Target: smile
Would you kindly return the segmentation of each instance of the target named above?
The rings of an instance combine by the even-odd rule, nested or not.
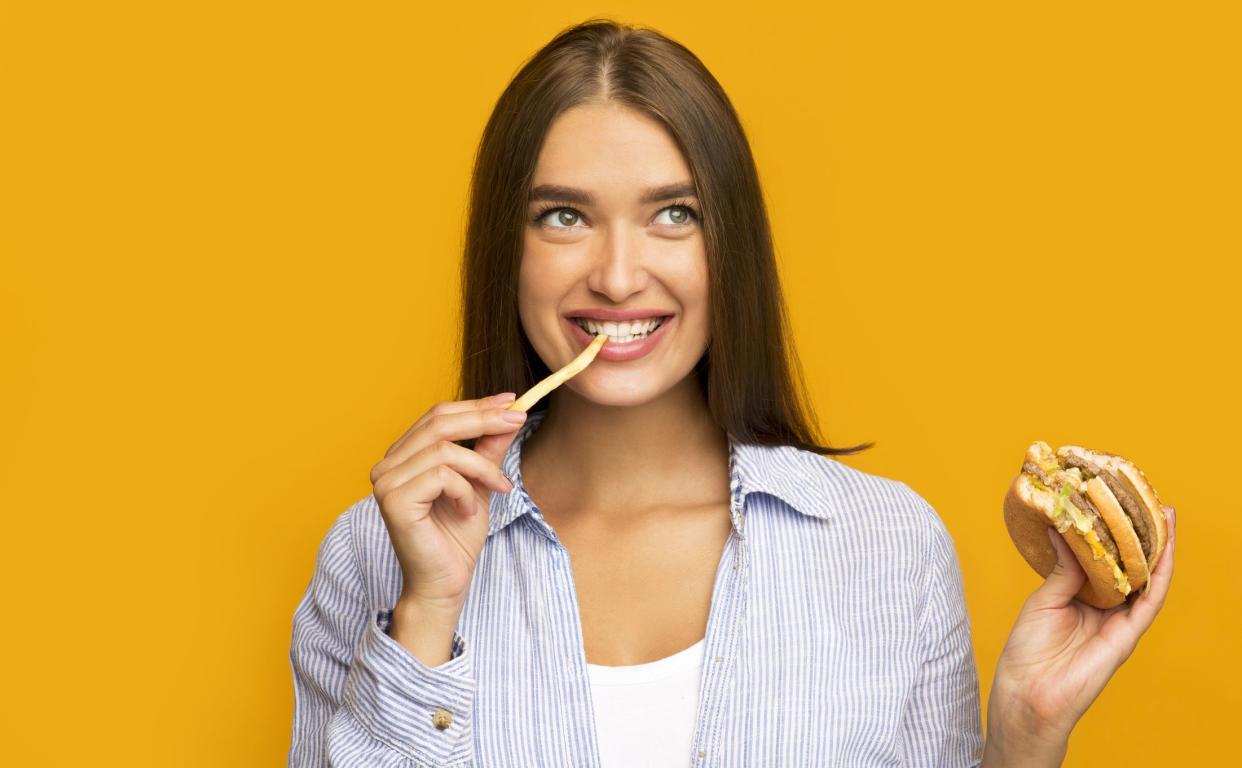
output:
[[[566,327],[576,342],[579,350],[590,344],[593,339],[600,334],[606,334],[607,341],[597,355],[597,360],[614,363],[626,363],[639,360],[646,357],[660,346],[662,341],[677,324],[677,315],[668,315],[616,322],[580,317],[564,317]]]
[[[669,318],[661,317],[634,321],[614,322],[597,321],[585,318],[571,318],[572,321],[590,335],[607,334],[611,343],[623,344],[646,338],[657,330]]]

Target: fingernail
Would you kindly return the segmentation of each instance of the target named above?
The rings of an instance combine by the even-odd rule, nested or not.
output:
[[[510,490],[516,487],[516,483],[512,476],[502,470],[502,472],[508,481],[510,485]]]
[[[516,397],[516,393],[510,392],[506,392],[504,393],[498,394],[493,397],[493,401],[499,404],[515,401]]]
[[[525,412],[518,410],[508,410],[501,413],[501,418],[510,423],[517,424],[523,423],[527,415]]]

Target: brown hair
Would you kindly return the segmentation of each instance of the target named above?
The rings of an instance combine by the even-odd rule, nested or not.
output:
[[[500,96],[485,127],[475,159],[462,270],[462,339],[459,399],[475,399],[503,391],[523,392],[550,373],[522,332],[517,303],[517,285],[529,196],[538,155],[550,125],[561,112],[583,102],[613,100],[657,120],[671,133],[690,167],[701,207],[709,274],[710,344],[695,370],[713,419],[738,442],[792,446],[822,454],[848,454],[866,450],[872,443],[839,449],[819,444],[780,288],[769,221],[751,151],[737,115],[722,87],[692,52],[658,32],[605,19],[591,19],[563,30],[525,63]],[[547,398],[535,408],[547,408]]]

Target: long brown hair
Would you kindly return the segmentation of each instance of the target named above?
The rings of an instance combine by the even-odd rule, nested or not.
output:
[[[503,391],[523,392],[550,373],[526,338],[518,316],[517,285],[530,190],[539,152],[551,123],[563,111],[586,101],[615,100],[656,120],[669,131],[689,164],[700,203],[709,272],[710,344],[695,370],[713,419],[738,442],[792,446],[822,454],[848,454],[866,450],[872,443],[837,449],[819,443],[779,283],[770,227],[751,150],[734,108],[719,83],[690,50],[654,30],[603,19],[591,19],[563,30],[525,63],[500,96],[485,127],[475,158],[461,278],[462,336],[459,399],[476,399]],[[547,398],[534,409],[547,408]]]

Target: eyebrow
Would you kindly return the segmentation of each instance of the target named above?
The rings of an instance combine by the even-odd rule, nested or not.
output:
[[[533,188],[528,202],[547,201],[570,202],[583,205],[593,205],[596,201],[594,196],[587,191],[563,185],[543,184]],[[697,197],[693,182],[679,182],[644,190],[638,201],[643,204],[658,202],[683,197]]]

